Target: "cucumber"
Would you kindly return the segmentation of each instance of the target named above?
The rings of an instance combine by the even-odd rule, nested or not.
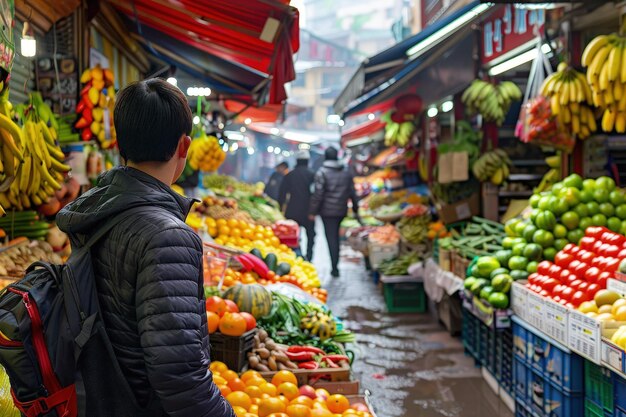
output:
[[[264,261],[268,268],[273,271],[276,272],[277,268],[277,258],[275,254],[271,253],[270,253],[265,257]]]
[[[262,260],[263,260],[263,258],[262,254],[260,250],[256,248],[255,248],[251,250],[250,253],[251,254]]]
[[[287,275],[290,273],[291,267],[288,263],[284,262],[283,262],[279,264],[278,265],[275,272],[277,276],[282,276]]]

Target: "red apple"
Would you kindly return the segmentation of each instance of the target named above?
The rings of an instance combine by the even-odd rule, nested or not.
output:
[[[312,399],[316,399],[317,397],[315,389],[312,386],[308,385],[304,385],[299,388],[299,391],[300,395],[308,397]]]

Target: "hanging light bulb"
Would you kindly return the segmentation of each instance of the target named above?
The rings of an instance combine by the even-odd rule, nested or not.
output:
[[[34,37],[34,34],[30,26],[29,22],[25,22],[22,33],[21,44],[21,52],[24,57],[34,57],[36,54],[36,41]]]

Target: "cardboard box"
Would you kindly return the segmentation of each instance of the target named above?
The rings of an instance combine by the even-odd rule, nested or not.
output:
[[[450,224],[476,216],[480,214],[480,197],[479,193],[474,193],[470,198],[451,204],[447,204],[439,202],[436,204],[438,213],[441,220],[446,224]]]
[[[457,292],[451,296],[446,293],[444,293],[443,297],[439,303],[437,303],[437,311],[439,320],[443,323],[446,328],[451,335],[455,335],[461,333],[462,321],[461,300]]]

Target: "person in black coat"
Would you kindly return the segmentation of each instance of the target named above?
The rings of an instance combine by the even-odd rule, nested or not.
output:
[[[338,150],[330,146],[325,152],[325,160],[322,166],[315,175],[314,182],[315,186],[310,205],[309,218],[314,221],[316,215],[320,215],[323,221],[331,258],[332,268],[331,274],[334,278],[339,276],[338,266],[340,245],[339,232],[341,222],[348,212],[348,202],[352,200],[352,208],[356,218],[360,221],[358,214],[358,200],[354,185],[353,177],[345,167],[338,159]]]
[[[310,157],[310,153],[304,149],[296,153],[296,167],[284,177],[280,189],[278,202],[285,211],[285,217],[296,221],[300,226],[306,230],[307,236],[307,249],[305,259],[311,261],[313,255],[313,251],[315,235],[315,222],[310,220],[308,214],[310,204],[311,190],[314,179],[314,174],[308,167]]]
[[[192,114],[185,96],[178,88],[161,79],[149,79],[129,85],[118,94],[114,120],[120,153],[126,166],[115,168],[103,174],[95,187],[61,210],[57,217],[58,227],[70,235],[73,251],[78,250],[108,220],[132,208],[145,207],[141,212],[120,222],[92,248],[93,265],[102,320],[125,381],[116,381],[112,378],[113,368],[105,358],[90,364],[91,371],[102,377],[84,379],[84,392],[79,391],[79,415],[91,417],[235,417],[233,409],[221,395],[210,370],[209,338],[203,284],[203,246],[200,237],[184,223],[194,200],[177,195],[170,187],[182,173],[191,141]],[[129,400],[124,403],[116,393],[121,393]]]
[[[289,167],[286,162],[282,162],[275,166],[275,172],[272,173],[265,187],[265,194],[278,202],[279,196],[280,187],[285,175],[289,172]]]

